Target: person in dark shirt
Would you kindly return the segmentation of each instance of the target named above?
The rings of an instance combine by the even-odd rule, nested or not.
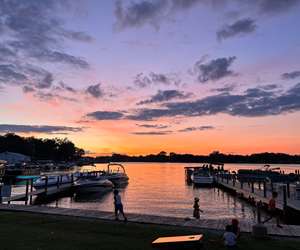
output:
[[[265,220],[262,222],[263,224],[269,221],[273,218],[274,218],[275,216],[276,220],[277,227],[283,228],[282,227],[280,224],[280,219],[277,213],[276,204],[276,199],[278,195],[277,191],[272,193],[272,197],[269,201],[268,208],[269,214],[270,212],[270,217]]]
[[[197,219],[200,219],[200,212],[204,213],[202,212],[204,211],[200,209],[199,204],[199,198],[195,197],[194,199],[194,203],[193,208],[194,208],[193,217]]]
[[[240,235],[240,232],[239,221],[236,219],[232,219],[231,228],[232,232],[237,236],[237,239]]]

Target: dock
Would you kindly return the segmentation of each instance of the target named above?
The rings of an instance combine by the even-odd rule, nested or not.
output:
[[[26,180],[25,189],[20,192],[14,193],[14,188],[12,188],[12,185],[4,185],[0,186],[0,203],[7,203],[9,204],[14,201],[24,201],[25,205],[32,204],[33,198],[35,196],[41,196],[45,197],[57,194],[64,192],[73,191],[75,184],[76,179],[74,174],[61,174],[57,176],[57,180],[54,186],[52,182],[51,186],[48,181],[48,175],[44,176],[45,180],[45,188],[36,189],[35,190],[33,186],[34,178],[27,178]],[[82,176],[96,176],[100,175],[103,171],[92,171],[90,172],[85,172],[79,174]],[[71,182],[65,183],[63,182],[63,177],[68,176]]]
[[[276,205],[277,209],[281,211],[286,221],[289,222],[300,224],[300,198],[296,192],[296,185],[289,183],[271,183],[269,184],[265,181],[251,181],[245,182],[239,181],[235,174],[225,173],[219,173],[215,175],[215,180],[216,186],[243,199],[244,199],[253,205],[261,204],[263,208],[267,208],[269,201],[272,196],[272,192],[275,191],[279,194],[276,200]]]

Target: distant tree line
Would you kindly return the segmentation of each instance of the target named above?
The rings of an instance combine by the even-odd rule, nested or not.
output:
[[[12,133],[7,133],[7,134],[0,136],[0,153],[6,151],[18,153],[30,156],[32,160],[45,160],[64,161],[68,161],[80,159],[84,154],[84,150],[76,147],[73,142],[69,141],[67,138],[61,139],[57,138],[51,139],[44,139],[32,137],[22,137]]]
[[[290,164],[300,164],[300,155],[291,155],[283,153],[261,153],[248,155],[226,154],[221,153],[216,151],[208,155],[203,155],[181,154],[171,153],[167,154],[167,153],[163,151],[157,154],[153,154],[142,156],[131,156],[119,154],[114,154],[111,156],[99,156],[94,159],[95,162],[171,162],[194,163],[205,163],[203,162],[212,163],[245,163],[274,164],[279,163]]]

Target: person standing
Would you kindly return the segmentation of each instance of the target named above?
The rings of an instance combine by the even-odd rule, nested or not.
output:
[[[282,226],[280,224],[280,219],[277,213],[276,206],[276,199],[278,195],[277,191],[272,193],[272,197],[269,201],[268,208],[269,214],[270,212],[270,217],[265,220],[262,222],[263,224],[267,222],[273,218],[274,218],[275,216],[276,220],[277,227],[282,228]]]
[[[193,208],[194,208],[193,217],[197,219],[200,219],[200,212],[204,213],[203,212],[200,208],[199,205],[199,198],[195,197],[194,199],[194,203]]]
[[[115,219],[118,220],[119,220],[119,213],[121,213],[123,217],[125,222],[127,222],[127,218],[124,213],[123,209],[123,205],[121,199],[121,195],[120,197],[119,192],[116,188],[114,191],[114,199],[115,215]]]

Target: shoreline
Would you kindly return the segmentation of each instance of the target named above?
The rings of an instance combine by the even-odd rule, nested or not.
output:
[[[207,230],[215,232],[224,232],[225,226],[231,221],[227,219],[221,219],[211,220],[213,219],[187,220],[184,218],[160,216],[156,215],[151,215],[128,213],[127,215],[129,223],[145,224],[150,225],[174,226],[182,228],[199,229]],[[94,219],[104,221],[115,221],[113,212],[67,208],[61,208],[42,206],[36,206],[9,204],[11,205],[4,204],[0,204],[0,211],[13,212],[22,212],[34,214],[64,216],[86,219]],[[266,224],[268,231],[268,235],[270,236],[294,238],[300,239],[300,226],[294,225],[284,225],[283,229],[278,228],[275,224],[270,224]],[[240,220],[241,233],[251,233],[254,223]]]

